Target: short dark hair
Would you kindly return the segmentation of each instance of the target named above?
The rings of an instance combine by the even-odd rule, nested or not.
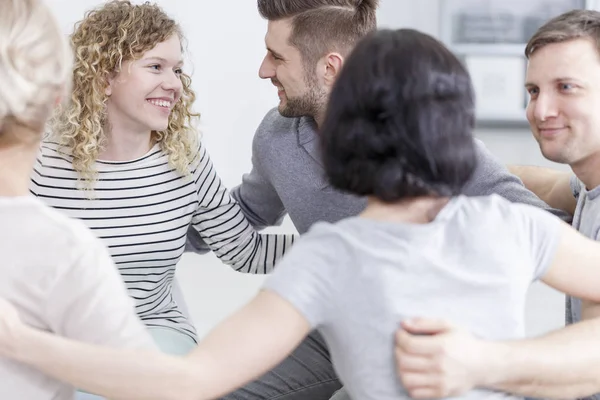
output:
[[[558,43],[580,38],[589,38],[595,43],[597,50],[600,50],[600,12],[594,10],[580,9],[569,11],[549,20],[536,31],[527,44],[525,50],[525,56],[528,58],[537,50],[549,44]]]
[[[410,29],[380,30],[369,35],[360,42],[348,58],[332,90],[324,122],[320,132],[325,171],[331,183],[335,188],[361,196],[375,196],[386,203],[425,195],[448,196],[459,194],[476,166],[476,151],[472,131],[474,127],[474,94],[469,74],[461,62],[441,43],[429,35]]]
[[[310,66],[315,64],[317,60],[333,50],[339,52],[344,56],[348,54],[359,40],[376,28],[376,10],[380,0],[257,0],[258,10],[263,18],[272,21],[291,18],[292,31],[288,42],[299,50],[303,58],[304,64]]]

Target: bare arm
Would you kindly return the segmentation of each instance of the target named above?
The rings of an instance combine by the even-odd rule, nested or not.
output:
[[[398,367],[402,381],[411,395],[416,398],[454,396],[476,387],[485,387],[536,398],[571,398],[587,396],[600,392],[600,319],[593,318],[538,338],[500,342],[489,342],[477,339],[467,332],[443,321],[429,320],[418,320],[404,323],[397,336],[398,346],[397,351]],[[562,222],[558,246],[550,266],[542,278],[544,282],[563,292],[595,302],[600,301],[600,274],[596,273],[600,260],[600,244],[583,236]],[[434,334],[431,336],[415,336],[415,334]]]
[[[600,345],[600,320],[593,318],[600,315],[598,304],[600,300],[600,274],[596,273],[600,260],[600,244],[582,235],[572,228],[563,224],[560,243],[552,264],[542,279],[548,285],[564,293],[584,299],[583,317],[589,321],[572,325],[537,339],[492,344],[490,348],[498,357],[497,371],[489,373],[482,384],[492,388],[535,397],[559,398],[588,396],[600,392],[600,351],[594,351]]]
[[[33,366],[49,375],[83,389],[109,398],[198,400],[219,397],[261,375],[276,365],[291,352],[310,331],[309,323],[291,304],[272,292],[262,290],[255,299],[217,327],[190,355],[184,358],[172,357],[158,352],[137,350],[121,350],[80,343],[21,325],[15,312],[5,303],[0,303],[0,344],[1,354]]]
[[[566,294],[582,299],[582,312],[581,316],[583,320],[589,320],[600,316],[600,276],[597,272],[598,261],[600,260],[600,244],[582,235],[570,227],[563,227],[561,243],[552,265],[542,279],[548,285]]]
[[[513,342],[488,343],[486,352],[493,358],[489,372],[480,385],[527,396],[561,399],[585,397],[600,392],[600,353],[599,349],[600,327],[600,319],[593,319],[572,325],[539,338]]]
[[[572,219],[572,215],[560,209],[554,208],[548,205],[530,190],[526,188],[522,181],[508,170],[507,166],[493,155],[481,140],[475,139],[475,143],[477,152],[477,165],[469,181],[463,188],[463,194],[470,196],[485,196],[493,194],[498,194],[510,201],[514,203],[528,204],[545,210],[559,217],[569,223]]]
[[[507,167],[511,173],[519,177],[522,181],[526,188],[530,190],[551,207],[564,210],[573,216],[576,206],[576,199],[573,195],[570,185],[570,181],[571,173],[543,167],[531,166],[522,166],[512,165]]]
[[[477,339],[460,328],[439,320],[416,320],[403,323],[404,330],[399,331],[397,337],[398,346],[397,351],[400,378],[412,398],[439,398],[459,395],[476,387],[486,387],[524,396],[557,399],[584,397],[600,392],[600,349],[598,345],[600,334],[600,318],[574,324],[538,338],[506,342],[490,342]],[[434,336],[412,336],[416,333],[423,334],[434,334]]]

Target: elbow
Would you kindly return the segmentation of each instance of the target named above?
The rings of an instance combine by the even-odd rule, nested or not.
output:
[[[246,262],[241,263],[237,262],[233,262],[229,263],[229,265],[235,272],[243,274],[257,274],[260,272],[256,269],[258,268],[253,268],[249,260],[244,261]]]
[[[250,257],[243,260],[232,260],[228,265],[236,272],[244,274],[260,275],[270,273],[273,268],[272,264],[264,260],[259,259],[259,255],[255,255]]]
[[[255,268],[244,266],[238,268],[233,267],[235,271],[242,274],[253,275],[262,275],[266,274],[270,272],[270,269],[264,268],[266,269]]]

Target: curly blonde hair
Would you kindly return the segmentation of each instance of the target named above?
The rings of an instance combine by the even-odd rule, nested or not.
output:
[[[113,0],[100,7],[87,12],[83,20],[77,23],[71,38],[75,59],[73,71],[73,89],[70,101],[66,106],[59,108],[51,123],[52,135],[72,157],[72,163],[86,189],[91,189],[98,175],[94,165],[106,140],[103,128],[106,124],[106,106],[107,96],[105,92],[110,74],[119,70],[124,61],[137,59],[147,52],[176,33],[183,42],[183,35],[178,24],[164,13],[157,5],[149,3],[134,5],[129,1]],[[181,97],[172,110],[166,131],[152,131],[154,137],[168,157],[170,165],[183,175],[189,175],[189,166],[197,156],[198,137],[192,126],[193,119],[200,116],[191,109],[196,96],[191,88],[191,78],[182,72],[181,77],[183,88]]]

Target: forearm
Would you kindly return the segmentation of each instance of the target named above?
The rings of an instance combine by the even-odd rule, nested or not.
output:
[[[490,361],[480,385],[486,387],[530,397],[559,399],[583,397],[600,392],[600,318],[572,325],[539,338],[508,342],[494,342],[486,343],[486,355]]]
[[[510,172],[521,179],[525,187],[534,193],[543,201],[551,207],[565,211],[572,215],[576,205],[576,200],[572,193],[569,182],[571,174],[567,172],[555,170],[550,168],[531,166],[522,166],[512,165],[508,167]]]
[[[155,351],[117,349],[82,343],[44,332],[20,324],[12,324],[18,328],[11,328],[10,340],[0,340],[0,357],[4,356],[34,367],[55,378],[69,383],[76,387],[111,399],[184,400],[197,400],[218,398],[260,376],[278,364],[301,342],[311,329],[310,324],[291,304],[276,294],[268,291],[261,291],[253,300],[219,325],[185,358],[174,357]],[[0,318],[0,338],[2,334],[2,327]]]
[[[203,372],[198,362],[193,363],[186,359],[168,356],[157,351],[111,349],[77,342],[47,333],[26,327],[13,343],[9,356],[19,361],[33,366],[48,375],[71,384],[75,387],[113,399],[195,399],[209,398],[208,393],[201,393]]]
[[[600,317],[600,303],[584,300],[582,300],[582,304],[581,315],[582,320],[592,320],[592,319]]]
[[[526,188],[533,192],[545,202],[545,199],[551,191],[556,181],[557,176],[551,169],[536,166],[514,165],[507,165],[510,172],[520,178]]]

